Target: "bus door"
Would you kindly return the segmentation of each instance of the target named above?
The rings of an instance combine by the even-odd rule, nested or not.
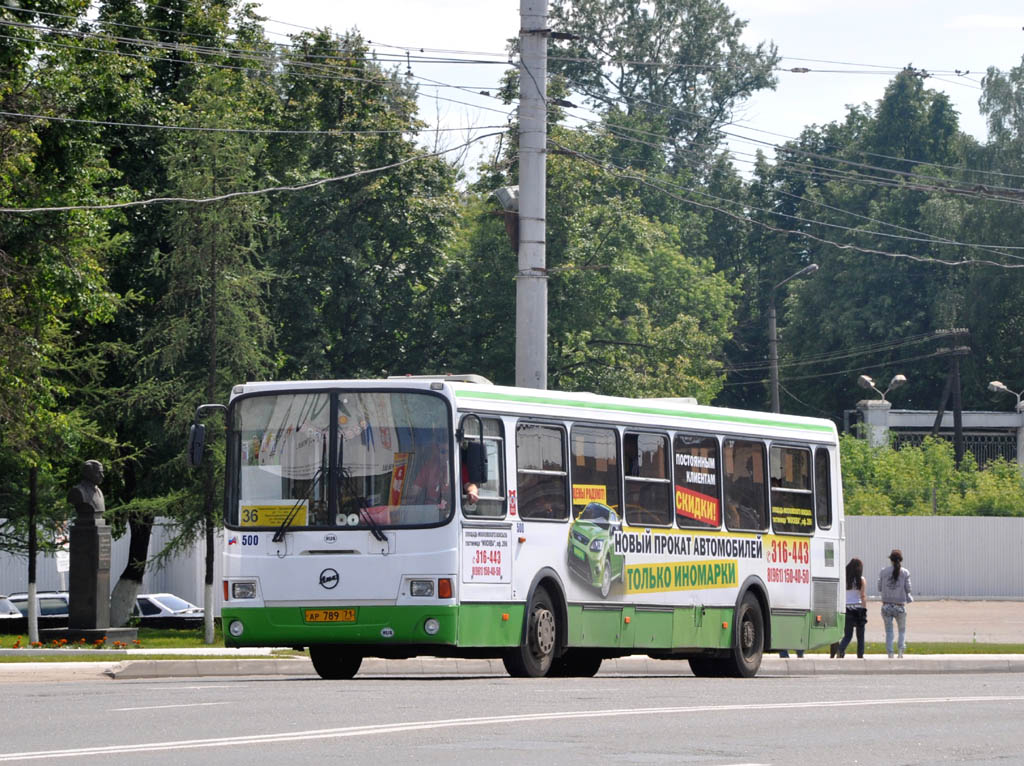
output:
[[[462,437],[456,474],[459,478],[461,502],[460,551],[462,592],[460,597],[465,601],[508,601],[511,597],[516,543],[513,493],[509,491],[506,480],[509,473],[505,446],[504,425],[501,418],[462,413],[460,423]],[[482,444],[485,467],[468,465],[471,446]],[[471,483],[477,495],[475,502],[467,489]]]
[[[769,457],[771,517],[772,534],[765,552],[767,563],[767,579],[772,588],[772,607],[807,610],[811,608],[811,582],[813,578],[814,549],[818,544],[815,535],[814,500],[812,469],[812,451],[809,447],[772,444]]]

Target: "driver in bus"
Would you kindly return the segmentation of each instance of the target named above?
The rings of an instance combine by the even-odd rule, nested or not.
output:
[[[427,447],[427,457],[421,461],[405,498],[405,502],[412,504],[432,504],[446,509],[450,493],[450,471],[449,448],[447,441],[443,439]],[[461,474],[463,493],[466,497],[466,503],[475,504],[479,498],[478,486],[468,480],[468,470],[463,459]]]

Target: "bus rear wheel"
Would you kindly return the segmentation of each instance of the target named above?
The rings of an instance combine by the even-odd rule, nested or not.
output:
[[[514,677],[543,677],[548,673],[553,663],[558,633],[557,620],[551,597],[545,587],[541,586],[536,589],[526,614],[527,622],[525,635],[521,644],[507,651],[503,657],[503,662],[508,673]]]
[[[362,661],[362,656],[353,652],[343,645],[311,645],[309,649],[310,657],[314,668],[321,678],[327,680],[340,680],[353,678],[358,671]]]
[[[734,617],[734,631],[731,654],[727,661],[728,676],[749,678],[756,674],[761,664],[765,641],[764,619],[760,603],[752,593],[746,593],[743,598]]]

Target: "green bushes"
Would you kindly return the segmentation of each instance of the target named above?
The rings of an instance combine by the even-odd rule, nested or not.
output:
[[[1024,516],[1024,480],[1019,466],[999,457],[981,470],[968,455],[957,468],[952,445],[947,441],[928,437],[920,446],[905,446],[897,450],[890,447],[872,447],[864,440],[845,434],[840,441],[844,496],[846,512],[853,515],[933,515]]]

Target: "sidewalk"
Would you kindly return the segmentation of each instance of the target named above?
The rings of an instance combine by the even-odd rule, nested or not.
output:
[[[165,650],[127,650],[106,662],[16,663],[0,662],[0,684],[63,680],[127,679],[218,676],[317,676],[308,657],[269,657],[270,649],[234,649],[211,647],[195,649]],[[908,644],[943,642],[1024,643],[1024,601],[921,601],[908,608]],[[829,659],[827,655],[808,655],[803,658],[782,659],[773,654],[764,656],[759,676],[800,676],[830,674],[862,674],[1024,672],[1024,654],[978,655],[909,655],[902,659],[889,659],[883,654],[869,655],[861,660],[855,658],[852,646],[844,660]],[[472,660],[423,657],[407,660],[365,659],[358,675],[395,677],[507,675],[500,660]],[[687,661],[653,660],[641,654],[603,662],[599,675],[691,675]],[[885,642],[878,603],[871,603],[866,638],[870,642]],[[182,660],[145,660],[145,654],[182,654]],[[210,655],[231,655],[237,659],[203,659]],[[5,650],[2,654],[28,654],[31,650]]]

